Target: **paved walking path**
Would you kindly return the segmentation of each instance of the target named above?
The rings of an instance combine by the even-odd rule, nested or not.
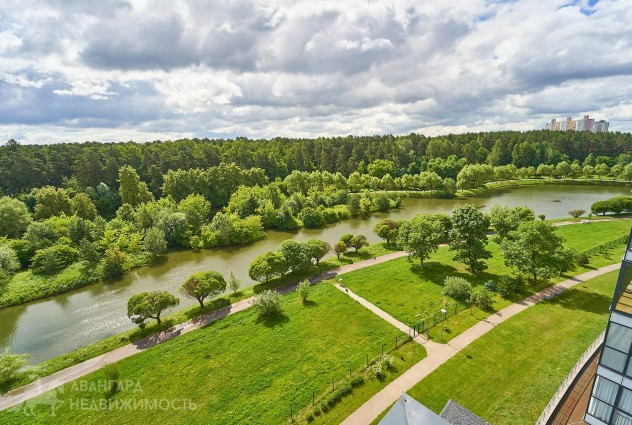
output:
[[[0,411],[7,409],[20,403],[86,375],[103,367],[108,364],[124,359],[159,344],[202,327],[213,322],[251,307],[255,297],[251,297],[225,307],[184,322],[166,330],[149,336],[137,341],[57,372],[49,376],[44,377],[24,386],[11,391],[0,397]],[[313,284],[350,272],[405,256],[406,252],[399,251],[351,264],[344,265],[338,268],[324,272],[309,279]],[[280,293],[287,293],[296,289],[297,283],[293,283],[277,288]]]
[[[617,263],[587,272],[561,282],[507,307],[493,314],[486,319],[479,322],[446,344],[438,344],[439,348],[429,350],[428,356],[413,366],[375,395],[341,423],[344,425],[365,425],[370,423],[389,407],[400,397],[402,393],[410,389],[425,377],[474,341],[485,334],[499,324],[543,300],[549,299],[571,287],[606,273],[619,269],[621,264]]]

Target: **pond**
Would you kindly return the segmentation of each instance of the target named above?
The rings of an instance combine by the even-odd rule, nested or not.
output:
[[[626,186],[536,185],[507,189],[489,191],[480,196],[466,199],[425,199],[405,198],[400,209],[385,213],[375,214],[366,219],[354,219],[334,224],[322,229],[306,229],[291,233],[271,231],[267,233],[267,238],[249,245],[218,250],[208,250],[199,252],[181,251],[169,253],[160,263],[129,272],[121,279],[115,282],[98,283],[75,291],[23,305],[0,310],[0,350],[9,347],[15,353],[30,353],[30,363],[37,363],[129,329],[135,326],[126,316],[127,301],[133,294],[148,290],[163,289],[176,294],[183,281],[192,273],[210,269],[218,270],[227,276],[231,270],[241,278],[243,287],[255,284],[247,277],[247,268],[254,258],[267,251],[276,250],[283,240],[290,239],[301,241],[317,238],[334,244],[343,233],[365,234],[371,244],[381,240],[371,231],[376,222],[387,216],[396,219],[409,219],[420,213],[449,213],[458,205],[469,202],[482,210],[488,210],[494,204],[512,206],[529,206],[537,214],[545,214],[547,218],[558,218],[569,217],[568,211],[572,209],[590,210],[590,205],[596,201],[620,195],[629,195],[630,189]],[[180,308],[196,305],[197,301],[181,298]]]

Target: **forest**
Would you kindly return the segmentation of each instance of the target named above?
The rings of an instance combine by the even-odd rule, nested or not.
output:
[[[266,229],[294,230],[301,227],[316,228],[333,222],[398,207],[404,191],[430,197],[452,197],[463,191],[483,187],[486,183],[527,178],[613,179],[632,181],[632,143],[631,134],[532,131],[461,134],[430,138],[423,135],[263,140],[186,140],[146,143],[95,143],[24,146],[12,139],[0,148],[0,240],[0,308],[72,289],[101,279],[118,277],[129,269],[147,264],[171,248],[204,249],[246,243],[265,237]]]

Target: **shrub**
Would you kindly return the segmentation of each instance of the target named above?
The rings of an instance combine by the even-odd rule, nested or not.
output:
[[[492,298],[489,292],[484,288],[476,288],[472,293],[470,299],[470,303],[478,307],[483,310],[487,310],[491,309],[492,305]]]
[[[314,414],[312,412],[308,412],[306,416],[306,417],[307,422],[311,422],[310,423],[314,421]]]
[[[297,291],[303,303],[305,303],[306,302],[309,295],[310,289],[310,284],[308,280],[303,280],[298,284]]]
[[[102,262],[103,266],[103,276],[108,279],[113,278],[119,277],[123,274],[124,270],[124,266],[126,259],[126,254],[121,251],[117,248],[106,251],[104,258]]]
[[[490,291],[495,292],[497,291],[497,287],[496,282],[492,280],[488,280],[484,285],[485,289],[489,290]]]
[[[0,384],[3,384],[7,382],[12,379],[16,372],[27,364],[27,354],[14,354],[10,353],[8,347],[5,352],[0,355]]]
[[[48,248],[37,250],[32,260],[32,264],[31,266],[34,273],[45,274],[50,274],[62,270],[74,262],[79,258],[79,254],[78,250],[67,245],[55,245]]]
[[[385,354],[381,356],[381,357],[368,367],[369,374],[375,378],[380,378],[385,375],[387,370],[391,368],[394,361],[393,357],[389,355]]]
[[[358,375],[351,379],[350,383],[352,387],[358,386],[364,383],[364,377],[360,375]]]
[[[521,294],[524,290],[524,281],[519,278],[513,278],[505,276],[499,280],[497,287],[497,291],[502,297],[506,299],[515,294]]]
[[[568,211],[569,215],[570,215],[575,218],[577,218],[581,216],[585,213],[585,210],[577,209],[572,210]]]
[[[20,268],[20,263],[17,255],[14,249],[8,246],[4,245],[0,245],[0,269],[8,273],[9,274],[14,272]]]
[[[585,266],[589,264],[590,259],[588,255],[585,253],[579,253],[576,258],[577,264],[581,266]]]
[[[303,223],[306,228],[317,228],[322,227],[325,223],[325,219],[323,216],[322,209],[318,208],[306,207],[299,214],[299,218]]]
[[[385,212],[390,208],[390,200],[388,196],[384,194],[379,194],[374,197],[374,202],[378,210],[378,211]]]
[[[545,214],[541,214],[537,216],[539,217],[538,218],[543,221],[547,218],[546,217]]]
[[[265,290],[260,293],[255,299],[254,306],[258,312],[259,316],[271,316],[279,313],[282,311],[281,302],[281,297],[279,293],[273,290]]]
[[[470,282],[460,277],[446,277],[444,281],[443,295],[452,297],[456,300],[464,302],[468,301],[470,298],[472,290],[472,286]]]

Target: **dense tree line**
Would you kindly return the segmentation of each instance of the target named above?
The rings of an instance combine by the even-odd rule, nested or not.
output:
[[[563,161],[570,164],[576,161],[583,166],[604,164],[609,167],[629,164],[632,153],[632,136],[628,133],[599,133],[538,131],[520,132],[500,132],[470,133],[437,137],[426,137],[418,134],[306,139],[275,138],[270,140],[251,140],[243,138],[232,140],[189,139],[139,144],[131,142],[123,143],[98,143],[39,145],[21,145],[13,139],[0,148],[0,189],[6,194],[15,195],[48,185],[61,187],[65,180],[74,179],[79,187],[96,187],[102,182],[114,191],[118,190],[118,176],[120,167],[127,165],[132,167],[155,196],[161,196],[165,175],[169,171],[199,169],[203,170],[220,165],[233,163],[245,169],[257,168],[262,170],[270,181],[288,176],[293,170],[339,172],[346,177],[356,172],[380,178],[387,174],[396,177],[406,174],[417,174],[421,171],[434,171],[442,178],[454,178],[465,164],[513,165],[519,168],[555,165]],[[387,160],[391,163],[380,164],[379,160]]]

